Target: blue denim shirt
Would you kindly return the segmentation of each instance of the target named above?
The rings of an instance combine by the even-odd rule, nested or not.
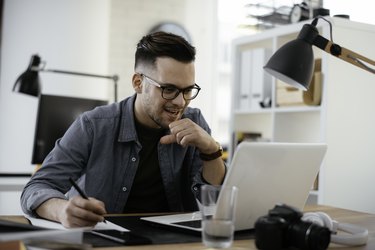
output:
[[[141,147],[136,131],[134,119],[134,103],[136,94],[120,102],[96,108],[81,115],[71,126],[62,138],[57,141],[55,147],[46,158],[42,166],[32,177],[25,187],[21,196],[21,204],[23,211],[27,214],[36,216],[34,210],[43,202],[53,197],[67,199],[77,194],[76,190],[72,189],[68,178],[78,179],[78,185],[83,188],[89,197],[93,197],[104,202],[108,213],[122,213],[129,195],[137,169]],[[159,143],[158,152],[161,175],[170,210],[178,212],[198,210],[196,199],[199,195],[199,186],[206,183],[203,179],[201,173],[203,164],[199,156],[198,149],[192,146],[183,147],[175,143],[164,145]],[[209,133],[211,132],[199,109],[188,107],[183,116],[192,120]]]

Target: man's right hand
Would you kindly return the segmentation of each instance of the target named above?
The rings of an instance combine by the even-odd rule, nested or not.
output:
[[[104,203],[98,200],[93,198],[85,199],[79,196],[76,196],[69,200],[66,200],[55,198],[50,199],[43,203],[38,207],[36,211],[39,216],[47,219],[60,222],[63,226],[67,228],[78,227],[88,227],[95,226],[99,222],[105,221],[103,216],[106,212]]]

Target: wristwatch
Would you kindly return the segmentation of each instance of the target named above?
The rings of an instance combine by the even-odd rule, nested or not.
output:
[[[216,143],[218,146],[218,150],[216,152],[209,154],[200,153],[200,158],[204,161],[210,161],[218,158],[222,156],[223,152],[223,149],[221,145],[217,142]]]

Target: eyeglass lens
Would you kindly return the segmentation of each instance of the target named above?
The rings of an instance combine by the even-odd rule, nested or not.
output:
[[[196,86],[182,90],[180,90],[176,88],[171,86],[172,87],[161,87],[162,89],[162,97],[169,100],[176,98],[179,94],[181,91],[183,94],[183,96],[185,100],[191,100],[195,98],[198,94],[199,90]]]

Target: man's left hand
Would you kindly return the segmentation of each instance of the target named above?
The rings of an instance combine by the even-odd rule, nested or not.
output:
[[[201,153],[209,154],[217,151],[217,145],[214,139],[203,129],[198,125],[189,119],[185,118],[180,120],[175,121],[169,124],[170,134],[164,136],[160,139],[160,143],[164,144],[177,143],[182,146],[185,147],[189,145],[195,146],[199,149]]]

